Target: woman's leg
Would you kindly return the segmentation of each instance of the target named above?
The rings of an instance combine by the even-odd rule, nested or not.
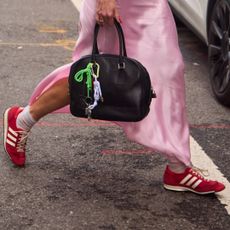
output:
[[[65,79],[62,79],[57,82],[52,86],[43,94],[30,106],[30,110],[29,110],[32,117],[37,121],[44,116],[69,104],[69,95],[68,78],[63,78]]]

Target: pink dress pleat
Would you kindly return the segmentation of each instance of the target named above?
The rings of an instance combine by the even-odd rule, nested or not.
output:
[[[147,69],[150,75],[152,84],[157,94],[157,98],[152,100],[150,112],[146,118],[139,122],[115,122],[123,128],[129,139],[148,147],[164,155],[174,161],[180,161],[189,166],[190,163],[189,131],[186,113],[185,102],[184,69],[184,63],[180,52],[175,24],[167,0],[118,0],[122,22],[126,43],[127,53],[129,57],[139,60]],[[73,54],[73,62],[84,56],[90,54],[92,50],[93,32],[95,24],[95,18],[96,0],[84,0],[81,9],[80,18],[81,30]],[[34,102],[37,98],[59,80],[68,77],[71,63],[59,68],[44,78],[36,88],[33,93],[30,100],[30,104]],[[117,35],[114,27],[105,26],[100,30],[98,40],[100,50],[105,53],[118,53],[118,44]],[[69,106],[54,112],[69,113]]]

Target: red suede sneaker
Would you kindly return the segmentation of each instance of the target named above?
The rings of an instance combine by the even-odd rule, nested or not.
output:
[[[225,189],[225,186],[221,183],[217,181],[214,181],[206,179],[201,175],[200,175],[198,171],[194,169],[189,167],[182,173],[178,174],[171,171],[168,166],[167,167],[164,174],[164,188],[169,190],[178,191],[190,191],[201,195],[219,192]]]
[[[28,135],[28,132],[24,130],[17,128],[16,124],[16,120],[19,113],[22,112],[23,108],[15,106],[7,109],[4,114],[4,147],[6,152],[9,156],[13,163],[18,166],[24,166],[26,157],[25,152],[25,148]]]

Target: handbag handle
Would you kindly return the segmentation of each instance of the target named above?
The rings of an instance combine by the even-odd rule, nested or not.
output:
[[[124,58],[122,57],[127,57],[126,47],[125,42],[124,34],[121,26],[119,22],[115,19],[114,20],[114,24],[116,28],[118,34],[119,42],[119,61],[118,65],[119,69],[124,69],[125,67]],[[95,62],[95,54],[99,54],[98,46],[97,43],[97,39],[100,27],[101,26],[97,23],[96,23],[94,31],[93,49],[92,52],[92,61]]]

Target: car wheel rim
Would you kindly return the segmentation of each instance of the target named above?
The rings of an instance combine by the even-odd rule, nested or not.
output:
[[[221,0],[217,4],[212,15],[210,27],[209,38],[209,56],[211,71],[211,77],[213,84],[214,91],[218,94],[222,94],[229,87],[230,81],[230,23],[230,17],[229,13],[230,11],[230,5],[227,1]]]

